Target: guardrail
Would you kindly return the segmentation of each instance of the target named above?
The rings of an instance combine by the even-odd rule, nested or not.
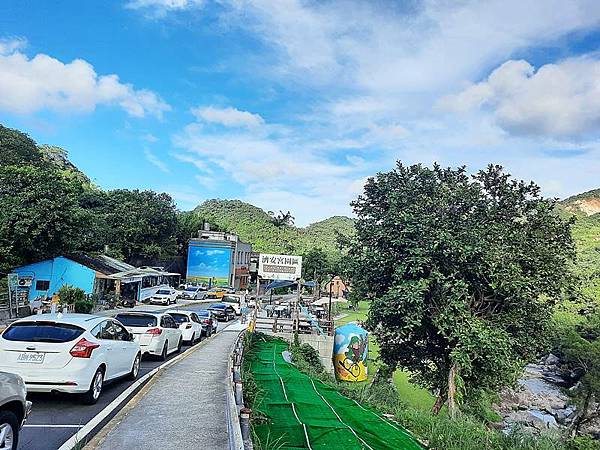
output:
[[[241,370],[243,359],[244,346],[243,341],[246,331],[242,331],[238,336],[233,346],[228,365],[229,369],[228,374],[228,401],[229,405],[228,412],[230,428],[230,450],[253,450],[250,427],[250,416],[251,410],[245,407],[244,403]]]

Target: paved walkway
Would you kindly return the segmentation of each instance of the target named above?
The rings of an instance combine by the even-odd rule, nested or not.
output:
[[[126,406],[106,427],[107,432],[93,448],[97,450],[133,449],[192,449],[196,448],[222,450],[229,448],[226,411],[227,405],[226,388],[227,366],[230,349],[243,326],[239,324],[233,324],[213,337],[187,357],[165,369],[149,388],[145,395],[131,406]]]

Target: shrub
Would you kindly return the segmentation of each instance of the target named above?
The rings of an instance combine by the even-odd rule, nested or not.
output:
[[[87,314],[91,313],[94,307],[94,303],[92,301],[84,300],[77,300],[74,305],[74,311],[77,313],[82,313]]]
[[[86,300],[86,296],[85,291],[79,288],[68,285],[63,285],[58,292],[61,304],[66,304],[73,305],[78,302],[82,302]]]

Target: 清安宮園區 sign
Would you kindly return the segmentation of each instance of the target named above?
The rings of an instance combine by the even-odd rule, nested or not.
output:
[[[258,275],[263,279],[276,280],[285,280],[294,281],[301,278],[302,262],[302,256],[286,255],[260,254],[259,259]]]

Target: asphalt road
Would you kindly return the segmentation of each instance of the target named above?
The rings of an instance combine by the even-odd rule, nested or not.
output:
[[[83,426],[101,411],[134,382],[133,381],[121,380],[106,385],[96,405],[83,405],[77,396],[62,394],[48,394],[32,393],[27,397],[33,402],[33,410],[25,426],[21,432],[19,450],[56,450]],[[139,378],[164,362],[147,357],[142,360]],[[184,305],[175,307],[187,310],[197,310],[206,309],[210,303]],[[174,309],[174,307],[160,307],[143,305],[134,309],[157,310]],[[227,324],[219,322],[219,331]],[[112,418],[118,411],[118,407],[108,419]],[[184,347],[184,353],[191,347]],[[171,355],[168,359],[175,357],[177,353]]]

